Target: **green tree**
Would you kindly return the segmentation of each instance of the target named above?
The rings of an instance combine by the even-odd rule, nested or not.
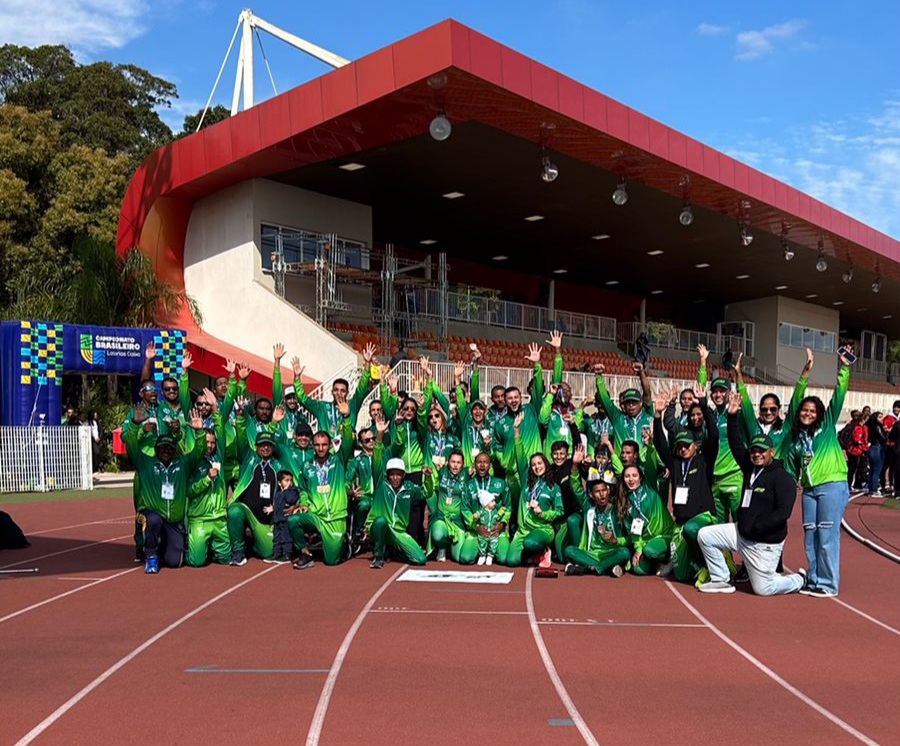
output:
[[[202,116],[202,125],[201,129],[205,129],[210,126],[226,119],[230,118],[230,110],[224,106],[220,105],[215,105],[210,108],[203,118],[203,109],[199,109],[195,114],[187,115],[184,119],[182,131],[176,136],[179,138],[192,134],[196,131]]]

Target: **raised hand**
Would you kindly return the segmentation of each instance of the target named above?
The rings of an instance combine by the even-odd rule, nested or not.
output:
[[[807,359],[801,374],[801,377],[806,376],[810,373],[813,368],[814,364],[814,354],[812,349],[806,348]]]
[[[237,365],[236,361],[232,360],[233,359],[228,358],[223,366],[226,371],[230,375],[234,375]]]
[[[203,420],[196,408],[195,408],[190,411],[190,427],[196,431],[202,430],[204,427]]]
[[[252,372],[250,366],[243,362],[238,369],[237,374],[239,379],[243,381],[247,380]]]
[[[145,422],[148,418],[148,414],[146,406],[142,401],[134,407],[132,420],[135,425],[139,425]]]
[[[639,374],[644,370],[644,366],[643,363],[637,362],[637,361],[633,363],[632,367],[633,371],[637,374]]]
[[[182,357],[182,371],[186,373],[191,367],[193,362],[193,358],[190,352],[186,351]]]
[[[303,371],[305,370],[305,366],[302,366],[298,357],[292,357],[291,364],[292,368],[295,379],[299,379],[302,375]]]
[[[559,384],[555,383],[551,383],[549,389],[549,393],[553,395],[554,396],[556,395],[559,389]]]
[[[473,342],[469,346],[472,353],[472,356],[476,362],[482,358],[482,352],[478,349],[477,344]]]
[[[272,420],[274,423],[279,424],[284,420],[285,416],[285,408],[281,403],[273,409]]]
[[[584,409],[594,404],[594,397],[587,397],[583,399],[578,408]]]
[[[522,423],[524,420],[524,411],[519,411],[515,418],[514,423],[514,427],[516,432],[518,432]]]
[[[595,375],[603,375],[605,372],[605,364],[597,362],[592,365],[592,369]]]
[[[740,411],[742,399],[741,394],[737,392],[733,392],[729,395],[727,410],[729,415],[735,415]]]
[[[581,464],[584,459],[586,454],[586,450],[583,444],[578,444],[575,449],[573,455],[573,465],[577,466]]]
[[[204,388],[202,392],[203,397],[210,405],[212,413],[218,411],[218,402],[216,398],[214,393],[208,388]]]
[[[697,349],[701,365],[705,365],[709,356],[709,352],[706,346],[702,344],[698,344]]]
[[[390,427],[390,423],[379,413],[374,420],[377,432],[382,435],[388,431]]]
[[[641,427],[641,433],[642,441],[645,446],[649,446],[652,439],[653,423],[648,426]]]
[[[528,347],[528,354],[524,357],[533,364],[539,363],[541,358],[541,346],[536,343],[531,343]]]
[[[456,362],[454,369],[454,376],[457,383],[460,381],[465,371],[466,366],[462,359]]]
[[[425,376],[430,379],[432,375],[430,365],[430,359],[426,356],[422,355],[424,356],[420,356],[419,361],[420,368]]]
[[[658,415],[660,415],[665,411],[668,406],[670,400],[668,393],[662,392],[656,397],[655,402],[655,410]]]
[[[706,393],[704,387],[699,384],[699,382],[694,382],[692,385],[692,390],[696,399],[698,400],[705,397]]]
[[[395,374],[391,374],[387,380],[389,391],[393,394],[397,394],[398,390],[399,382],[399,377]]]
[[[546,342],[557,350],[561,349],[562,337],[562,333],[558,330],[553,330],[550,335],[550,339]]]
[[[336,406],[342,417],[346,418],[350,416],[350,406],[348,401],[346,395],[341,394],[335,397],[335,402]]]
[[[151,360],[155,358],[157,353],[155,343],[152,341],[147,344],[145,351],[145,357],[147,360]]]
[[[841,353],[840,358],[841,363],[846,366],[849,367],[851,364],[847,357]],[[852,346],[848,344],[845,348],[847,352],[852,354],[853,350],[852,351]],[[812,354],[808,350],[808,355]]]
[[[249,404],[249,399],[245,397],[237,397],[235,403],[237,410],[237,415],[242,416],[246,409]]]
[[[285,354],[285,349],[283,343],[276,343],[273,347],[273,355],[275,364],[279,365],[281,360]]]
[[[368,342],[362,352],[363,359],[367,365],[371,365],[374,359],[377,349],[376,345],[372,342]]]

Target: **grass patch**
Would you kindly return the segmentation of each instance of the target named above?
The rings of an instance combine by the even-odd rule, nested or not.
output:
[[[883,509],[896,510],[900,510],[900,499],[885,499],[880,507]]]
[[[90,491],[66,491],[44,492],[12,493],[0,493],[0,505],[25,504],[43,502],[56,502],[93,499],[100,499],[132,497],[132,487],[122,487],[98,489]]]

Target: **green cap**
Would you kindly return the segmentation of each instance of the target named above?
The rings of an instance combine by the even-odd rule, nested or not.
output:
[[[694,442],[693,435],[689,431],[685,430],[681,430],[676,434],[673,442],[676,446],[680,444],[690,444]]]
[[[731,382],[727,379],[722,377],[718,377],[713,380],[711,384],[711,390],[718,388],[726,390],[731,390]]]
[[[750,441],[749,450],[759,449],[768,450],[774,448],[774,444],[771,438],[767,435],[763,434],[759,434]]]
[[[168,435],[162,435],[156,440],[155,447],[158,448],[165,447],[176,448],[176,441],[172,436]]]
[[[268,444],[274,446],[275,444],[275,439],[271,434],[267,432],[263,432],[258,434],[256,438],[256,446],[264,445]]]
[[[634,401],[640,402],[643,398],[641,392],[634,388],[631,388],[624,390],[620,396],[620,400],[623,402]]]

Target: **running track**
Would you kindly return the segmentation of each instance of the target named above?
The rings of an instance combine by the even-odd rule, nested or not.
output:
[[[0,579],[0,644],[4,673],[0,687],[0,744],[188,743],[245,744],[286,740],[316,744],[465,742],[582,744],[735,742],[744,743],[900,744],[895,701],[900,676],[900,567],[844,536],[841,602],[803,598],[758,599],[746,593],[709,597],[656,578],[583,578],[533,579],[521,568],[507,586],[397,583],[402,567],[394,563],[375,573],[360,559],[334,570],[318,566],[304,573],[255,561],[242,568],[184,569],[146,578],[131,561],[129,501],[108,499],[8,507],[32,539],[31,549],[0,554],[0,566],[39,567],[41,573]],[[792,568],[802,563],[801,530],[795,515],[784,561]]]

